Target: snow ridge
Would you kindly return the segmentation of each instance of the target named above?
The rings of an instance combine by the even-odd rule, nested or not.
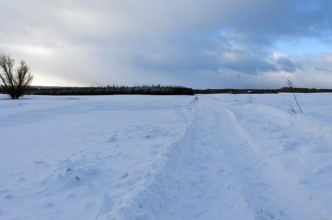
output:
[[[160,219],[168,210],[167,204],[174,204],[177,199],[175,195],[179,194],[176,179],[174,178],[174,174],[178,168],[179,157],[181,148],[188,132],[187,130],[192,128],[191,127],[193,112],[195,109],[196,101],[192,100],[189,104],[181,108],[178,113],[189,122],[181,135],[172,143],[164,147],[164,149],[156,155],[148,171],[129,193],[108,212],[100,212],[97,216],[96,220],[145,220]]]

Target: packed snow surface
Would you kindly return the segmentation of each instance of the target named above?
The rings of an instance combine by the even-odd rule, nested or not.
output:
[[[332,219],[332,93],[320,94],[296,94],[304,113],[299,113],[291,94],[255,95],[238,95],[156,96],[27,96],[19,100],[10,100],[4,95],[0,95],[0,219],[31,220],[86,220],[159,219],[163,220],[204,219],[233,219],[258,220],[262,219],[325,220]]]

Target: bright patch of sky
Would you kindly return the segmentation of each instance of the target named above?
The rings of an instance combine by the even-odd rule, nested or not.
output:
[[[332,53],[332,44],[328,42],[323,41],[319,39],[311,38],[298,38],[296,39],[282,40],[275,44],[274,51],[279,53],[286,54],[295,55],[299,56],[308,54],[315,55],[320,55],[326,53]]]

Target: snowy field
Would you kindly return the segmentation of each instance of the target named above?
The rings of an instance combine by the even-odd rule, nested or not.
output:
[[[197,100],[192,96],[82,96],[72,97],[26,96],[22,99],[13,101],[4,96],[0,95],[0,219],[31,220],[88,220],[135,219],[139,220],[158,219],[165,220],[202,219],[206,220],[223,219],[245,220],[278,219],[305,220],[332,219],[332,94],[298,94],[304,114],[292,113],[289,102],[294,104],[292,94],[256,95],[199,95]]]

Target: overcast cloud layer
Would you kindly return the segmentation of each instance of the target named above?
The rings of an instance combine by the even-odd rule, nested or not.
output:
[[[142,0],[138,1],[126,0],[55,0],[51,1],[37,0],[0,0],[0,51],[10,54],[18,60],[25,59],[30,66],[35,76],[34,84],[45,85],[130,85],[153,84],[181,85],[199,88],[278,88],[286,85],[286,78],[292,79],[295,85],[309,87],[332,88],[332,48],[331,43],[332,23],[332,0],[208,0],[200,1],[178,0]]]

